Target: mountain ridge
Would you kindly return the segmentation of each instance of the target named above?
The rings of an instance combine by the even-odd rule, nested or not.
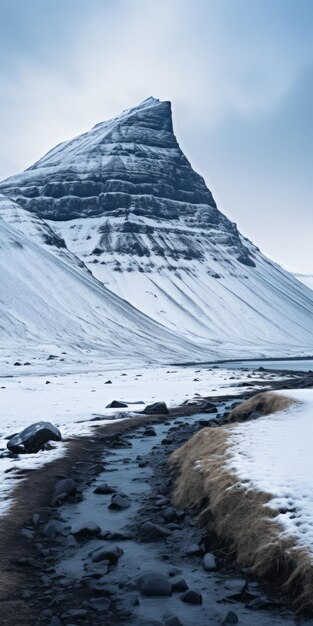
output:
[[[106,122],[99,123],[88,132],[58,145],[23,173],[12,177],[0,183],[0,192],[9,196],[25,210],[43,221],[72,254],[108,289],[160,324],[200,346],[201,342],[221,350],[237,346],[239,351],[274,350],[285,354],[294,350],[301,352],[313,347],[313,293],[290,274],[265,257],[254,244],[241,235],[236,225],[220,212],[203,178],[195,172],[181,150],[174,134],[170,102],[149,98],[139,105]]]

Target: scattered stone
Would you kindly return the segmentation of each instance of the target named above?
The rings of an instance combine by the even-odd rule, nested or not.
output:
[[[203,562],[203,568],[207,571],[213,571],[217,569],[216,562],[216,560],[213,554],[209,553],[207,553],[204,555]]]
[[[192,604],[202,604],[202,594],[199,592],[194,590],[188,589],[187,591],[180,596],[181,600],[184,602]]]
[[[171,596],[172,592],[170,583],[166,576],[157,572],[147,572],[141,576],[138,580],[137,585],[139,590],[142,595],[149,596]]]
[[[139,529],[140,539],[145,542],[147,542],[167,537],[172,533],[168,529],[152,522],[148,521],[142,524]]]
[[[172,577],[176,576],[181,573],[181,570],[179,568],[173,567],[169,570],[168,574],[171,578]]]
[[[250,609],[259,610],[267,609],[272,607],[272,606],[278,604],[274,601],[276,600],[271,600],[265,596],[254,598],[248,605]]]
[[[94,522],[92,521],[89,521],[85,522],[79,523],[72,527],[72,533],[75,537],[82,538],[89,538],[94,536],[98,536],[101,532],[101,528]]]
[[[96,563],[100,561],[107,561],[111,564],[115,565],[120,557],[123,553],[123,550],[118,546],[113,547],[101,547],[92,553],[92,561]]]
[[[128,404],[127,403],[115,400],[114,400],[105,407],[107,408],[127,408],[128,406]],[[106,384],[108,384],[107,382]]]
[[[165,522],[171,522],[175,520],[176,518],[176,512],[174,508],[172,507],[168,507],[163,511],[163,515]]]
[[[77,490],[77,483],[71,478],[65,478],[67,479],[62,479],[57,482],[54,489],[53,501],[54,505],[57,501],[61,502],[68,497],[76,494]]]
[[[7,443],[7,448],[12,452],[16,454],[23,453],[37,453],[43,448],[44,444],[51,440],[57,441],[61,441],[62,437],[60,431],[53,425],[49,422],[45,422],[41,421],[33,424],[19,433],[12,436]]]
[[[147,427],[143,432],[143,436],[156,436],[156,432],[154,428],[152,427]]]
[[[180,577],[182,578],[179,578],[172,583],[172,591],[175,592],[183,592],[187,590],[188,588],[188,586],[184,578]]]
[[[35,535],[34,536],[34,532],[28,529],[24,528],[20,531],[21,536],[29,540],[33,540]]]
[[[203,551],[201,547],[197,544],[192,544],[185,550],[185,554],[191,556],[195,556],[202,555],[203,553]]]
[[[99,536],[99,538],[100,538],[107,541],[122,541],[129,540],[133,539],[133,535],[130,533],[106,531],[102,531]]]
[[[169,414],[169,411],[165,402],[156,402],[154,403],[146,406],[143,412],[144,413],[148,415],[152,415],[154,414],[158,415]]]
[[[52,519],[48,521],[43,530],[44,535],[48,538],[55,538],[57,534],[60,534],[65,536],[69,534],[71,530],[70,526],[66,525],[66,524],[54,519]]]
[[[117,493],[117,494],[112,495],[111,502],[108,508],[115,510],[123,510],[129,507],[130,505],[130,501],[128,497],[124,494]]]
[[[112,494],[116,492],[116,490],[114,487],[110,486],[106,483],[101,483],[95,488],[94,493],[104,495]]]
[[[229,611],[226,616],[222,623],[222,626],[227,626],[233,624],[237,624],[239,621],[237,616],[235,612],[231,611]]]

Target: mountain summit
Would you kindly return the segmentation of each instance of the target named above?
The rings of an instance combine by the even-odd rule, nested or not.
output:
[[[235,224],[220,212],[203,178],[195,172],[180,147],[174,134],[170,102],[149,98],[136,107],[126,110],[114,119],[96,125],[91,131],[58,145],[25,172],[0,183],[0,191],[13,200],[27,213],[35,214],[55,235],[54,242],[63,242],[65,254],[80,260],[107,288],[159,323],[191,341],[210,345],[219,354],[237,355],[313,353],[313,293],[288,273],[262,255],[258,248],[240,234]]]

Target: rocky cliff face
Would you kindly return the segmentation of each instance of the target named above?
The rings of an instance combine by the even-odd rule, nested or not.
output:
[[[206,246],[212,243],[223,244],[231,255],[245,265],[253,265],[253,259],[240,239],[236,226],[218,211],[215,202],[202,177],[195,172],[181,150],[173,132],[170,103],[150,98],[140,105],[123,113],[113,120],[99,124],[87,133],[56,147],[23,174],[11,178],[0,185],[1,191],[14,199],[22,206],[42,218],[59,222],[87,218],[98,218],[90,242],[86,247],[86,253],[93,254],[100,261],[107,261],[107,253],[123,255],[116,265],[128,270],[137,266],[147,271],[151,270],[153,254],[162,258],[168,266],[173,261],[204,260]],[[133,257],[138,257],[135,264]]]
[[[190,342],[207,352],[227,356],[308,354],[313,352],[313,291],[301,284],[290,274],[268,259],[250,242],[239,233],[236,226],[220,212],[202,177],[195,172],[182,152],[174,135],[170,103],[150,98],[138,106],[124,112],[114,119],[97,125],[89,132],[57,146],[28,170],[1,183],[0,192],[16,201],[27,223],[37,220],[35,229],[29,225],[31,237],[44,238],[44,246],[51,245],[54,254],[65,256],[77,267],[78,259],[107,288],[148,316]],[[14,214],[6,209],[3,219],[20,228],[16,206]]]

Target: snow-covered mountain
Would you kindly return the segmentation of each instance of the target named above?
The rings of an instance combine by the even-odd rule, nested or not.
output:
[[[313,293],[290,274],[268,259],[237,231],[237,227],[220,212],[202,177],[195,173],[180,148],[173,131],[170,103],[150,98],[134,108],[125,111],[115,119],[98,124],[89,132],[57,146],[39,161],[23,173],[10,178],[0,184],[1,192],[15,201],[24,211],[40,221],[44,246],[52,246],[52,253],[57,256],[64,255],[74,266],[78,257],[103,285],[160,324],[157,328],[170,329],[184,351],[182,336],[198,351],[198,357],[203,359],[203,354],[246,356],[254,354],[278,355],[313,353]],[[45,228],[52,234],[49,241]],[[32,240],[35,233],[28,231]]]
[[[313,275],[305,274],[294,274],[297,279],[311,289],[313,289]]]
[[[50,233],[49,227],[1,195],[0,200],[0,306],[1,315],[0,330],[1,347],[8,346],[24,348],[31,345],[67,347],[75,351],[93,351],[104,354],[109,361],[134,359],[138,362],[144,360],[169,360],[172,355],[179,360],[185,359],[189,351],[193,358],[202,350],[176,333],[170,331],[150,319],[104,287],[83,265],[74,255],[63,250],[59,256],[57,246],[58,240],[53,238],[47,243],[45,235]]]

